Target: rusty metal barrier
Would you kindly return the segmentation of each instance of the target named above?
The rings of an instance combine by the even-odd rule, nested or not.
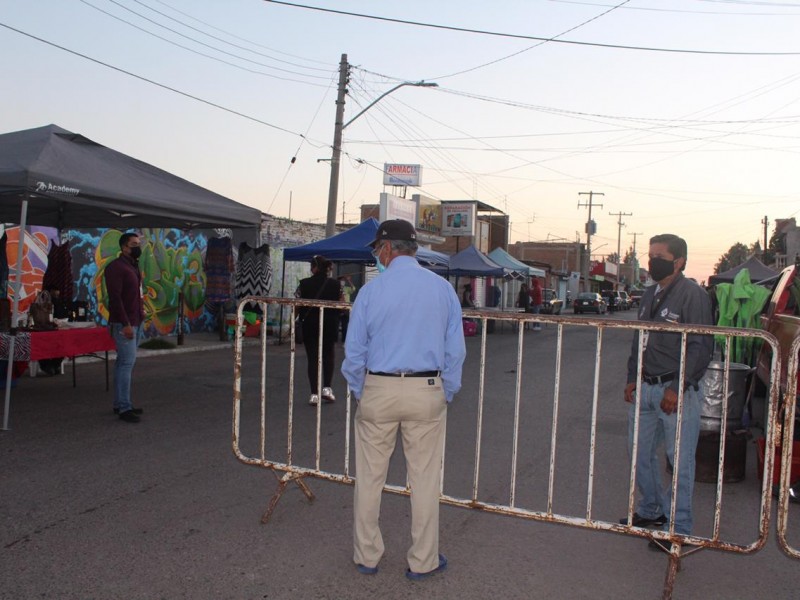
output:
[[[794,558],[800,558],[800,551],[787,540],[787,531],[789,523],[789,512],[790,490],[792,484],[797,482],[792,481],[792,466],[797,395],[798,367],[798,355],[800,351],[800,338],[795,338],[790,348],[787,366],[787,382],[783,405],[784,411],[782,434],[781,467],[779,490],[777,528],[779,545],[786,554]],[[768,448],[765,452],[775,453],[774,449]],[[781,436],[776,436],[779,440]]]
[[[779,399],[779,380],[773,376],[769,388],[765,454],[756,539],[746,545],[721,539],[722,500],[729,391],[730,350],[732,337],[758,338],[772,347],[771,374],[780,373],[780,355],[776,338],[768,332],[730,328],[570,317],[474,310],[464,310],[464,317],[480,321],[480,362],[475,447],[471,496],[464,498],[441,492],[440,503],[499,514],[663,541],[670,549],[662,596],[670,599],[681,558],[706,548],[747,554],[756,552],[764,546],[769,531],[773,461],[776,438],[774,423]],[[675,332],[681,336],[680,390],[684,390],[687,336],[691,334],[724,336],[724,383],[717,478],[712,535],[708,537],[680,535],[674,531],[675,501],[678,484],[678,467],[673,472],[670,528],[664,531],[601,520],[594,516],[595,464],[600,386],[601,351],[606,330]],[[590,434],[585,512],[579,516],[554,513],[553,506],[559,408],[562,377],[562,355],[565,326],[596,329],[595,362],[592,389]],[[316,407],[314,465],[301,466],[293,463],[293,425],[294,377],[296,348],[294,330],[297,307],[308,306],[349,310],[349,303],[277,298],[245,298],[239,305],[237,319],[241,325],[243,302],[256,301],[265,309],[269,302],[289,309],[291,323],[286,454],[282,460],[268,458],[265,451],[266,429],[266,330],[262,329],[260,405],[260,452],[258,457],[247,456],[240,450],[240,417],[242,362],[241,327],[236,327],[233,422],[233,451],[241,462],[270,469],[278,480],[278,489],[261,519],[266,523],[288,484],[294,481],[310,501],[315,498],[303,479],[309,477],[349,484],[356,481],[350,474],[351,401],[347,390],[345,439],[342,473],[321,470],[321,441],[322,401]],[[517,506],[518,453],[525,327],[527,323],[549,324],[556,328],[556,346],[546,510],[539,511]],[[510,487],[506,504],[479,499],[482,437],[486,391],[487,325],[492,320],[499,323],[510,323],[516,335],[516,375],[511,446]],[[631,452],[627,518],[630,524],[634,510],[636,494],[636,462],[639,428],[639,406],[637,402],[634,421],[633,448]],[[681,426],[683,415],[683,394],[679,393],[676,434],[675,465],[679,464]],[[641,396],[643,337],[639,335],[637,396]],[[409,487],[386,484],[384,492],[409,495]],[[321,383],[321,343],[319,343],[318,379]],[[322,309],[319,313],[321,342],[324,316]],[[784,444],[783,470],[786,476],[786,449]],[[782,514],[785,518],[786,499],[782,497]],[[682,553],[683,546],[691,548]]]

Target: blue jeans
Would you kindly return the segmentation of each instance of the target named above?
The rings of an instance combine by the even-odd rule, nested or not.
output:
[[[675,519],[675,533],[691,535],[693,523],[692,512],[692,499],[695,474],[695,456],[700,427],[700,392],[690,387],[683,393],[683,407],[680,458],[680,465],[675,464],[675,438],[677,427],[677,411],[667,416],[659,407],[668,383],[650,385],[642,381],[641,388],[638,453],[636,461],[636,484],[641,496],[636,511],[640,516],[653,519],[663,514],[669,518],[672,492],[672,479],[664,486],[664,468],[657,451],[663,441],[666,456],[678,474]],[[628,447],[630,456],[633,446],[633,433],[636,405],[632,404],[629,410],[628,429]]]
[[[110,323],[109,327],[116,346],[116,358],[114,372],[114,407],[120,414],[133,408],[130,396],[131,378],[132,372],[136,359],[137,348],[142,331],[142,325],[133,327],[134,331],[133,339],[128,339],[123,333],[124,325],[120,323]]]

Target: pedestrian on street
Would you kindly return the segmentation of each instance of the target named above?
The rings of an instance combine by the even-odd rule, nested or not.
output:
[[[104,271],[105,284],[108,297],[108,325],[116,346],[116,356],[114,372],[114,400],[113,409],[120,419],[129,423],[139,422],[143,409],[134,407],[131,400],[131,379],[144,319],[142,276],[137,263],[141,255],[140,239],[138,234],[129,232],[121,235],[119,240],[120,256],[107,265]]]
[[[338,279],[341,287],[342,297],[342,301],[352,304],[357,294],[357,289],[353,283],[350,274],[339,276]],[[349,321],[350,311],[346,310],[342,310],[340,315],[341,331],[341,339],[342,343],[345,343]]]
[[[342,371],[358,404],[355,417],[355,445],[356,479],[354,499],[354,561],[360,574],[375,574],[385,550],[379,524],[381,496],[399,430],[402,440],[411,494],[411,546],[407,553],[407,577],[415,581],[446,569],[447,560],[439,551],[439,499],[447,407],[461,386],[462,365],[466,355],[459,298],[447,280],[421,267],[415,259],[417,248],[416,231],[410,223],[399,219],[382,222],[371,245],[381,274],[360,289],[352,310]]]
[[[533,314],[540,314],[541,307],[543,302],[543,294],[541,286],[537,278],[533,278],[530,290],[530,312]],[[541,324],[538,322],[534,322],[532,328],[535,331],[541,331]]]
[[[695,454],[699,436],[701,397],[699,383],[711,359],[714,338],[709,335],[687,335],[685,358],[685,381],[680,382],[682,336],[678,333],[645,331],[640,398],[636,396],[639,334],[638,330],[633,338],[627,371],[627,383],[623,396],[630,405],[628,423],[628,447],[632,454],[634,419],[639,402],[639,432],[636,462],[636,483],[640,496],[631,524],[635,526],[662,526],[667,530],[672,498],[672,487],[663,486],[662,462],[658,454],[659,447],[663,441],[668,462],[674,466],[678,402],[681,383],[683,383],[680,464],[674,467],[678,472],[674,530],[676,534],[691,535],[693,523],[692,506],[693,485],[695,477]],[[662,323],[712,325],[711,303],[705,291],[696,283],[683,275],[687,259],[686,241],[672,233],[651,237],[649,249],[649,272],[657,284],[647,288],[640,303],[638,320]],[[649,544],[652,549],[669,549],[654,540]],[[627,517],[619,521],[627,525]]]
[[[301,307],[298,312],[302,321],[303,341],[307,357],[307,372],[311,391],[309,405],[317,405],[321,397],[324,402],[331,403],[336,400],[332,387],[335,357],[335,346],[337,339],[341,311],[328,308],[324,309],[324,319],[322,337],[322,371],[323,381],[321,391],[318,380],[319,362],[319,308],[309,307]],[[332,267],[332,262],[324,257],[317,255],[312,258],[311,265],[312,276],[301,280],[295,294],[297,298],[337,301],[343,300],[340,282],[329,277]]]

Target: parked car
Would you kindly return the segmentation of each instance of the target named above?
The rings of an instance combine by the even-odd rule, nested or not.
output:
[[[643,289],[632,289],[629,294],[631,301],[631,305],[637,307],[640,305],[641,301],[644,291]]]
[[[605,290],[600,293],[607,303],[609,311],[614,311],[625,310],[627,307],[626,303],[619,291]]]
[[[576,314],[580,314],[584,312],[594,312],[598,314],[603,314],[607,312],[608,308],[607,302],[600,294],[592,292],[581,292],[578,295],[573,304],[573,310]]]
[[[544,314],[560,315],[562,311],[564,303],[557,295],[554,289],[545,288],[543,290],[543,303],[540,312]]]
[[[622,298],[624,299],[625,305],[625,310],[629,309],[633,306],[632,301],[628,293],[624,291],[620,291],[619,293]]]

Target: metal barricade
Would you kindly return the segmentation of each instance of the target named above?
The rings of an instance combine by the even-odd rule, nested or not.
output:
[[[472,487],[470,497],[460,497],[440,491],[440,503],[522,518],[660,540],[670,547],[662,597],[670,598],[681,558],[705,548],[748,554],[758,551],[766,542],[770,519],[770,482],[772,477],[774,452],[765,455],[756,539],[749,543],[735,543],[721,538],[722,497],[728,406],[728,376],[731,360],[725,359],[719,457],[712,535],[706,537],[681,535],[674,531],[675,501],[678,485],[678,467],[673,470],[671,494],[673,498],[669,529],[664,532],[596,518],[594,511],[596,445],[599,419],[601,355],[606,331],[617,330],[671,332],[681,336],[680,390],[685,388],[687,339],[689,335],[723,335],[725,356],[729,357],[732,337],[758,338],[772,347],[771,373],[780,373],[780,355],[776,338],[764,331],[646,322],[628,322],[598,318],[581,318],[466,310],[463,316],[480,322],[480,348]],[[595,356],[591,398],[588,467],[585,511],[577,516],[554,512],[554,490],[562,381],[562,357],[565,327],[596,329]],[[300,465],[293,462],[293,424],[294,380],[296,348],[294,330],[297,307],[308,306],[349,310],[349,304],[309,300],[249,298],[265,307],[268,302],[289,307],[291,319],[286,454],[284,460],[270,459],[265,452],[267,414],[265,389],[266,367],[266,334],[262,331],[260,410],[260,452],[258,457],[247,456],[240,450],[240,416],[242,361],[242,343],[239,326],[236,339],[233,426],[233,451],[241,462],[270,469],[278,479],[278,488],[261,520],[266,523],[287,485],[293,480],[311,501],[315,497],[303,480],[308,476],[352,485],[355,480],[350,474],[351,402],[347,391],[344,454],[341,473],[321,469],[321,442],[322,402],[316,406],[314,465]],[[546,508],[539,511],[519,505],[517,489],[524,345],[527,323],[540,323],[555,327],[555,360]],[[479,496],[487,377],[487,324],[489,320],[512,323],[516,336],[516,375],[511,439],[510,480],[507,503],[487,501]],[[636,462],[639,428],[639,407],[637,402],[633,426],[633,448],[631,452],[627,512],[629,524],[634,511],[636,492]],[[767,448],[775,448],[774,416],[778,405],[779,383],[773,376],[768,399]],[[678,465],[684,392],[680,391],[678,397],[675,464]],[[641,396],[643,337],[639,335],[637,396]],[[383,491],[409,495],[409,487],[387,484]],[[324,311],[319,310],[320,342],[323,329]],[[243,306],[239,305],[238,318],[241,324]],[[692,547],[682,554],[681,547]],[[322,350],[319,342],[319,363]]]
[[[790,348],[787,366],[787,381],[783,407],[784,411],[782,434],[781,468],[779,491],[777,529],[779,543],[783,551],[788,555],[794,558],[800,558],[800,551],[787,540],[787,531],[789,524],[789,511],[790,491],[793,483],[798,483],[792,480],[792,468],[796,409],[798,372],[798,355],[800,351],[800,338],[795,338]],[[766,451],[775,454],[774,447],[768,447]]]

